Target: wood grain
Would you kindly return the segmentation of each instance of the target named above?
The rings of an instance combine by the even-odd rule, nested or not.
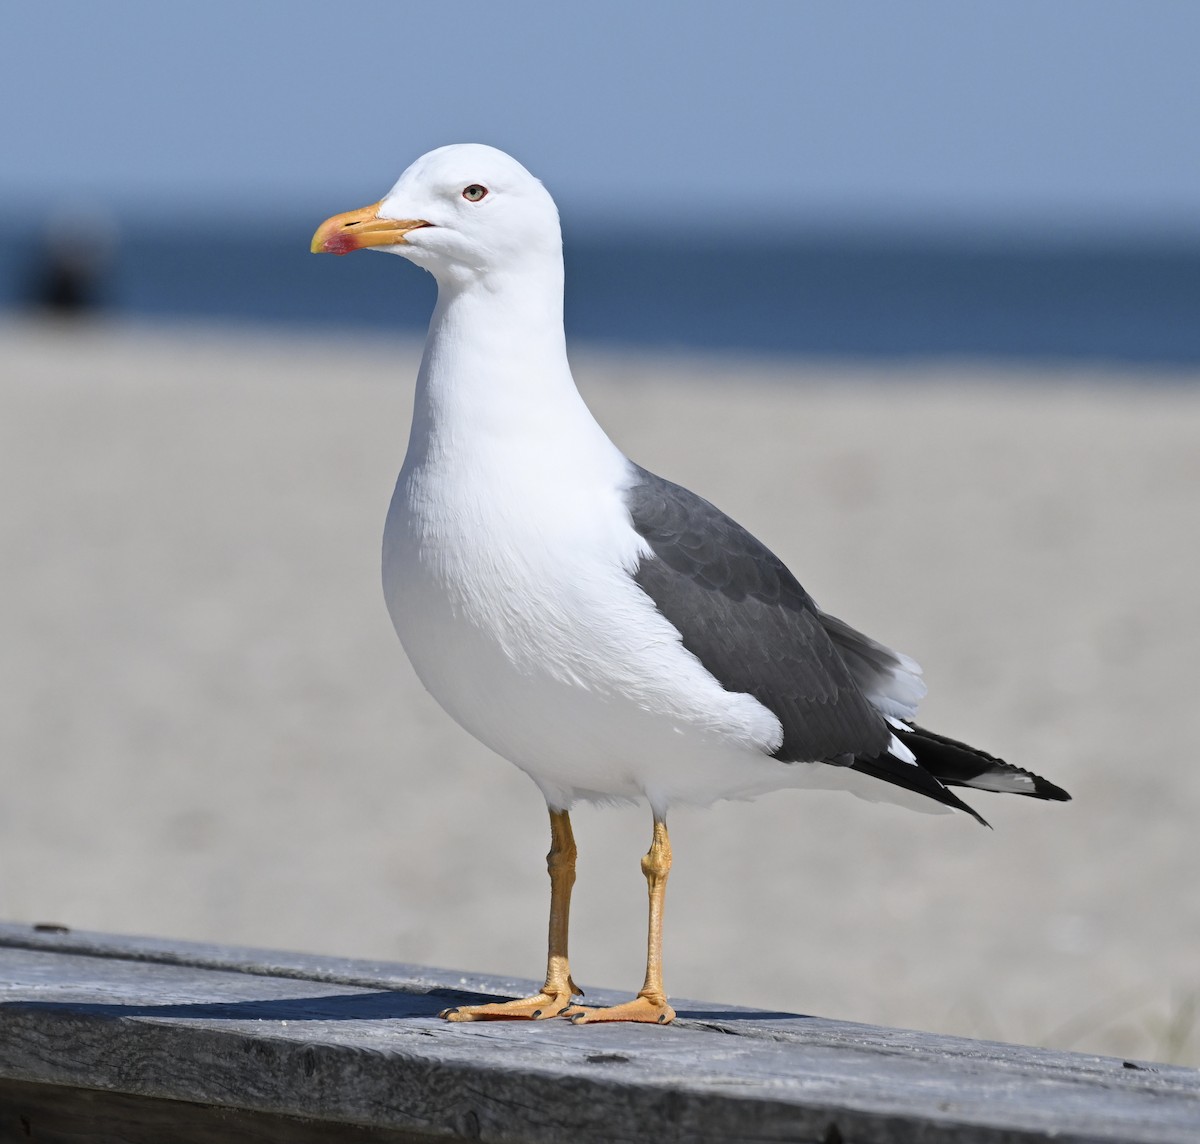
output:
[[[195,1104],[224,1116],[234,1111],[272,1118],[285,1127],[260,1139],[312,1141],[311,1121],[330,1125],[325,1140],[349,1125],[402,1135],[362,1138],[549,1142],[746,1141],[1114,1141],[1171,1144],[1200,1140],[1200,1075],[1195,1070],[679,1001],[680,1019],[674,1026],[575,1026],[563,1021],[450,1025],[435,1016],[446,1004],[521,993],[531,984],[413,967],[90,934],[38,933],[24,926],[0,925],[0,1079],[0,1124],[8,1139],[56,1139],[48,1126],[45,1135],[14,1136],[13,1101],[59,1091],[86,1108],[85,1090],[98,1090],[114,1101],[143,1101],[159,1115]],[[152,1139],[95,1130],[91,1139]],[[89,1139],[78,1127],[57,1139]]]

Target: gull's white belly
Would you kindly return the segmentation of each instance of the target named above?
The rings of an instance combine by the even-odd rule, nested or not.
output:
[[[769,757],[782,733],[776,717],[750,695],[727,692],[680,643],[678,634],[629,575],[640,554],[640,539],[633,531],[613,479],[584,488],[539,490],[539,512],[532,516],[522,491],[488,486],[464,487],[420,473],[401,474],[384,532],[384,592],[396,631],[423,684],[450,715],[478,739],[528,773],[553,803],[565,805],[576,798],[647,798],[655,805],[745,796],[794,783],[797,769]]]

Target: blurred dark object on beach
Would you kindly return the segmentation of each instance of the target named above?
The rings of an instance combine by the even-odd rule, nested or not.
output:
[[[110,218],[91,211],[63,211],[56,212],[46,220],[29,259],[22,299],[28,309],[48,317],[70,319],[89,316],[104,308],[109,298],[116,246],[116,227]]]

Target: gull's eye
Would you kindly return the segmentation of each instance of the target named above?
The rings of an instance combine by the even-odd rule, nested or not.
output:
[[[471,184],[462,191],[463,198],[471,202],[480,202],[488,193],[488,189],[480,184]]]

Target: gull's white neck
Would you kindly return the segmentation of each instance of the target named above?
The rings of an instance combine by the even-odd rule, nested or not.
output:
[[[538,455],[559,457],[580,449],[612,447],[592,417],[575,386],[568,363],[563,328],[563,275],[561,257],[543,259],[508,273],[494,273],[464,282],[441,281],[418,378],[406,469],[457,462],[473,465],[490,458],[519,457],[526,466]]]

